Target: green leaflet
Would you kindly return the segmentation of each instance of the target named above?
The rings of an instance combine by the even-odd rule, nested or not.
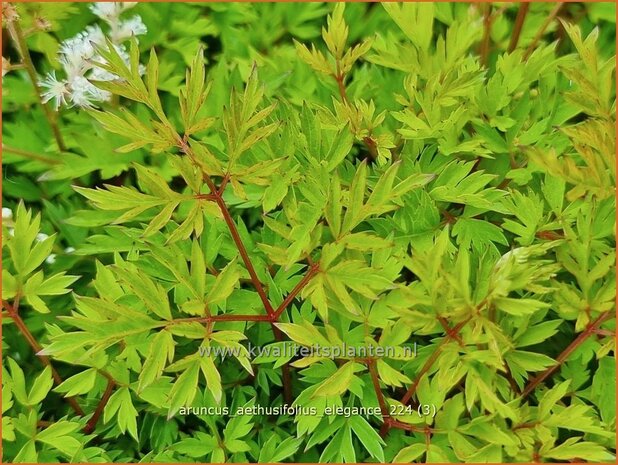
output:
[[[359,366],[352,362],[347,362],[342,366],[332,375],[320,384],[317,388],[314,394],[316,396],[331,396],[343,394],[349,387],[353,379],[355,372],[359,370]]]
[[[195,397],[197,392],[197,384],[200,366],[200,360],[194,359],[178,377],[172,387],[169,393],[169,405],[168,418],[171,418],[177,412],[180,407],[190,405]]]
[[[167,364],[173,361],[175,349],[174,339],[168,331],[162,330],[152,338],[148,351],[139,376],[138,391],[141,391],[155,380],[160,377]]]
[[[72,397],[79,394],[84,394],[90,392],[94,386],[97,374],[96,369],[89,369],[69,378],[55,388],[55,391],[63,393],[68,397]]]
[[[117,390],[110,398],[104,410],[103,421],[106,423],[112,419],[115,415],[118,426],[123,433],[127,432],[138,442],[137,421],[137,411],[133,405],[130,393],[128,388],[122,387]]]

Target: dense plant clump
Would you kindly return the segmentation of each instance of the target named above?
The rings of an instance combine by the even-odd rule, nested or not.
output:
[[[2,296],[3,318],[2,434],[4,462],[613,462],[616,448],[615,280],[615,3],[419,3],[351,4],[297,3],[22,3],[3,5],[3,155]]]

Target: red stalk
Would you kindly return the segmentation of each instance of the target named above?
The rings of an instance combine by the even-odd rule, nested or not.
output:
[[[556,359],[557,363],[547,369],[539,375],[531,379],[527,386],[524,389],[521,396],[525,398],[542,382],[553,373],[565,362],[575,349],[579,347],[590,335],[594,334],[596,330],[604,321],[610,317],[611,312],[604,312],[588,325],[585,330],[578,335],[560,354]]]
[[[63,380],[51,362],[50,358],[45,355],[39,355],[43,348],[28,329],[23,320],[19,315],[17,309],[17,304],[15,307],[3,300],[2,304],[19,330],[43,364],[50,367],[55,384],[57,385],[61,384]],[[74,397],[67,397],[65,398],[77,415],[84,416],[84,412]]]

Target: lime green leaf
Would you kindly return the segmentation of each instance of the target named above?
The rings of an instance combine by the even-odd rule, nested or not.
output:
[[[175,343],[171,334],[167,330],[162,330],[153,337],[145,360],[139,375],[138,393],[140,392],[158,378],[160,377],[167,363],[173,362],[174,357],[175,347]]]
[[[210,305],[216,305],[225,301],[231,294],[238,283],[239,282],[240,272],[237,265],[237,260],[236,258],[226,265],[226,266],[217,276],[215,282],[207,295],[206,300]]]
[[[354,378],[354,373],[360,370],[361,368],[359,364],[350,361],[338,368],[336,372],[324,381],[320,383],[314,393],[314,396],[323,396],[325,397],[339,395],[347,391]]]
[[[188,406],[191,404],[197,393],[197,389],[198,377],[201,363],[200,360],[193,360],[186,370],[181,373],[178,377],[169,393],[169,404],[168,419],[172,417],[178,410],[181,406]]]
[[[46,366],[45,368],[34,381],[32,386],[28,394],[28,405],[36,405],[40,403],[46,397],[48,393],[51,389],[53,385],[53,379],[51,373],[51,366]]]
[[[86,394],[92,391],[96,380],[97,371],[94,367],[89,369],[68,378],[54,389],[55,392],[65,393],[65,397],[71,397],[82,394]]]

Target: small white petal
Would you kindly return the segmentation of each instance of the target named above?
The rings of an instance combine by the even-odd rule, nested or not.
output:
[[[43,233],[38,233],[36,237],[36,240],[39,241],[43,241],[49,238],[49,236],[47,234]]]
[[[91,10],[93,14],[106,21],[112,21],[118,17],[122,11],[122,6],[117,2],[96,2],[90,6],[90,10]]]
[[[2,210],[2,219],[5,220],[9,220],[13,218],[13,212],[10,208],[6,207],[3,207]]]
[[[129,19],[120,22],[120,23],[112,38],[116,42],[121,42],[127,40],[133,36],[142,35],[147,33],[147,28],[138,14]]]
[[[101,46],[105,44],[105,35],[98,25],[89,26],[83,31],[71,38],[64,41],[60,47],[60,55],[59,59],[65,70],[68,80],[78,76],[83,76],[87,71],[93,67],[91,60],[96,54],[96,47]]]
[[[55,109],[58,110],[63,105],[67,104],[66,100],[70,93],[67,81],[57,79],[54,70],[38,83],[42,90],[41,96],[43,103],[47,103],[48,101],[53,100]]]
[[[68,254],[75,252],[76,249],[74,247],[68,246],[70,247],[65,248],[64,252]]]
[[[70,82],[71,90],[71,100],[72,106],[77,106],[83,108],[92,108],[92,102],[108,101],[112,95],[108,92],[97,88],[85,78],[77,76]]]
[[[120,15],[125,11],[135,6],[139,2],[97,2],[90,6],[91,11],[97,16],[110,24],[117,22]]]
[[[55,263],[56,259],[56,254],[50,254],[45,260],[45,261],[47,264],[51,264]]]
[[[84,39],[89,41],[91,44],[100,45],[105,45],[105,36],[102,30],[99,25],[95,24],[96,25],[90,25],[86,27]]]

